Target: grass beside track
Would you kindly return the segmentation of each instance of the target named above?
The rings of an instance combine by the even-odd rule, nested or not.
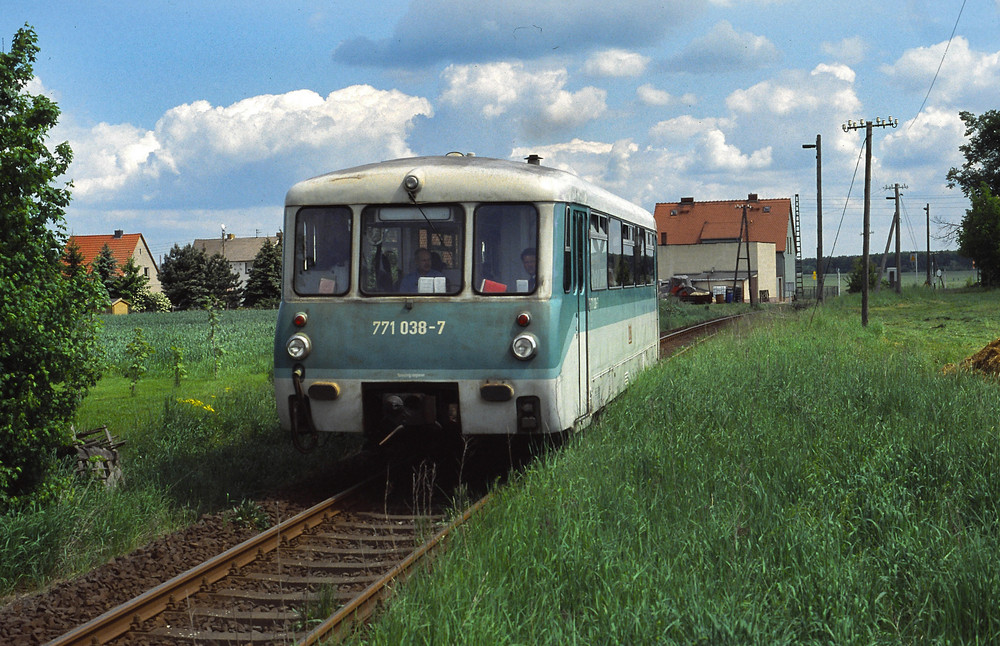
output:
[[[1000,337],[1000,292],[930,293],[916,290],[873,297],[870,326],[861,328],[858,297],[845,297],[817,309],[772,311],[751,326],[741,326],[642,374],[585,434],[532,468],[452,542],[431,573],[410,580],[363,641],[375,644],[605,644],[996,643],[1000,634],[1000,566],[995,557],[1000,550],[1000,444],[997,436],[1000,387],[994,377],[942,370]]]
[[[107,354],[106,374],[86,398],[77,415],[75,427],[83,431],[104,425],[126,443],[120,450],[125,484],[110,491],[94,480],[74,476],[75,454],[58,460],[51,478],[36,502],[0,517],[0,598],[15,592],[29,591],[95,567],[158,536],[192,523],[200,513],[241,508],[243,502],[332,462],[355,446],[341,437],[307,456],[296,451],[278,425],[271,379],[275,311],[220,312],[216,324],[216,353],[211,349],[209,313],[202,311],[104,317],[103,343]],[[147,371],[131,394],[131,381],[122,375],[129,360],[126,347],[138,326],[154,352],[145,362]],[[184,373],[179,386],[174,383],[175,358],[171,346],[181,348]]]

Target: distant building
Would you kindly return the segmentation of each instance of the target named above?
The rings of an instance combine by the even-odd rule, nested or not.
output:
[[[268,240],[273,244],[279,244],[281,240],[280,232],[275,236],[269,236],[240,238],[230,234],[224,238],[196,239],[193,244],[195,248],[203,251],[210,257],[216,254],[222,255],[229,262],[231,269],[240,276],[239,288],[245,286],[254,260],[264,243]]]
[[[125,265],[129,257],[133,258],[135,263],[149,280],[148,287],[149,291],[155,293],[162,293],[162,288],[158,275],[158,268],[146,242],[141,233],[126,234],[121,230],[116,230],[113,235],[74,235],[69,237],[68,243],[75,243],[79,249],[89,270],[105,245],[109,247],[117,263],[119,270]]]
[[[749,261],[752,277],[749,289],[758,295],[766,292],[770,301],[791,299],[795,292],[795,267],[796,257],[794,220],[791,198],[759,199],[758,194],[749,194],[745,200],[731,200],[698,202],[691,198],[683,198],[678,203],[657,203],[653,214],[657,223],[659,280],[668,281],[672,275],[688,275],[694,285],[706,289],[746,279],[746,247],[740,245],[743,205],[747,207],[748,234],[743,237],[744,246],[749,240]],[[733,276],[740,258],[739,275]]]

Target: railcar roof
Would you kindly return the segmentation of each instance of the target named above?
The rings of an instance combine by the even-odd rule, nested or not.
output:
[[[412,203],[402,184],[404,176],[412,173],[422,178],[422,186],[417,195],[417,203],[481,201],[565,202],[583,204],[606,213],[621,216],[655,230],[655,221],[648,211],[569,172],[539,165],[500,159],[468,156],[432,156],[399,159],[364,165],[332,172],[297,183],[287,192],[285,204],[289,206],[339,204]]]

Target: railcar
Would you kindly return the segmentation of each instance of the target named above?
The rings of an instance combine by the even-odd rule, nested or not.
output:
[[[524,162],[452,154],[387,161],[337,171],[297,183],[286,193],[282,299],[276,328],[274,382],[279,417],[299,448],[310,448],[323,433],[362,433],[369,444],[381,444],[396,434],[414,430],[470,436],[551,434],[585,426],[596,412],[625,388],[633,375],[656,360],[658,328],[654,217],[647,211],[571,173],[541,165],[534,155]]]

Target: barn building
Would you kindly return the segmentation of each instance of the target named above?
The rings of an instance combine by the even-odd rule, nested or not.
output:
[[[791,198],[760,199],[757,194],[749,194],[745,200],[697,201],[688,196],[675,203],[657,203],[653,214],[657,223],[659,280],[668,281],[672,276],[687,275],[695,286],[710,291],[737,284],[737,292],[752,293],[770,301],[789,300],[794,297],[796,286],[796,257],[794,217]],[[748,232],[741,233],[745,206]],[[747,282],[747,241],[749,241],[749,286]],[[739,273],[733,276],[739,262]]]

